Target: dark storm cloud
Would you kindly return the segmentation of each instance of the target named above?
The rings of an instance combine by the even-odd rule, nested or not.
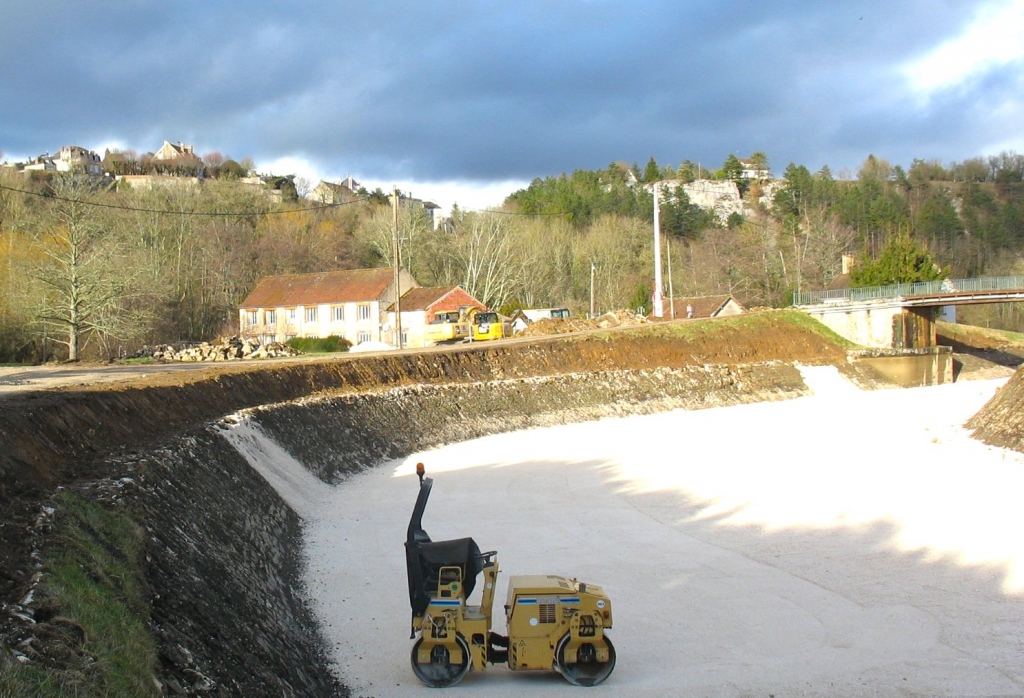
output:
[[[688,159],[717,167],[728,154],[766,150],[777,171],[793,160],[812,168],[854,166],[871,152],[899,163],[914,158],[964,158],[1014,134],[985,108],[1020,89],[1020,66],[1005,69],[926,103],[910,94],[896,67],[957,35],[976,13],[979,2],[867,0],[838,4],[807,0],[782,3],[649,1],[485,2],[302,3],[204,2],[76,3],[0,0],[0,150],[27,156],[75,142],[86,146],[115,140],[140,151],[156,150],[164,139],[194,143],[198,151],[267,160],[293,155],[309,159],[326,172],[360,172],[378,178],[489,180],[532,177],[653,157],[668,165]]]

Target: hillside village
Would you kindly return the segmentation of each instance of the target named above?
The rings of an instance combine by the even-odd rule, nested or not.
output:
[[[114,186],[148,190],[160,186],[199,186],[203,180],[225,177],[259,190],[274,201],[304,199],[327,205],[348,203],[370,194],[352,176],[333,182],[322,180],[307,190],[297,188],[294,175],[257,174],[251,161],[246,158],[238,162],[213,153],[203,157],[197,155],[193,145],[165,140],[159,149],[139,155],[133,151],[105,150],[102,157],[96,152],[77,145],[61,146],[53,156],[48,151],[25,162],[1,163],[0,167],[26,175],[76,172],[108,180]],[[782,185],[782,180],[772,180],[770,170],[754,158],[737,158],[741,168],[735,181],[705,178],[689,181],[667,178],[659,182],[663,197],[677,190],[685,192],[691,203],[714,213],[723,224],[731,215],[744,215],[752,205],[771,206],[775,194]],[[403,205],[423,208],[434,227],[443,223],[438,214],[440,207],[434,202],[417,199],[400,192]],[[736,181],[755,181],[762,185],[754,201],[743,198]],[[636,175],[631,169],[626,180],[630,186],[642,186]],[[652,183],[643,183],[643,187],[649,192],[654,189]]]
[[[457,284],[423,287],[406,268],[394,275],[394,266],[262,277],[238,305],[238,336],[255,346],[281,344],[297,338],[340,337],[351,346],[426,346],[432,344],[429,327],[445,314],[488,310],[488,305]],[[58,173],[79,173],[97,179],[104,187],[119,191],[152,191],[167,188],[201,188],[205,182],[226,179],[260,193],[274,203],[303,199],[325,206],[342,206],[373,197],[352,176],[336,182],[321,181],[303,192],[296,188],[293,176],[255,175],[251,162],[226,159],[217,154],[200,157],[191,144],[166,141],[155,151],[140,155],[130,151],[105,151],[103,155],[77,145],[61,146],[54,155],[46,153],[23,163],[4,163],[4,167],[27,177],[41,178]],[[661,182],[662,198],[683,190],[693,203],[713,213],[724,225],[731,215],[743,215],[746,205],[735,182],[704,180],[685,182],[669,179]],[[727,315],[742,312],[742,306],[729,295],[665,298],[662,317],[695,317],[713,317],[728,308]],[[419,212],[434,230],[442,225],[437,204],[401,194],[402,208]],[[770,205],[769,171],[751,160],[743,160],[743,177],[756,179],[766,184],[760,202]],[[534,321],[522,312],[501,316],[501,337],[524,331]],[[629,184],[651,193],[653,184],[642,184],[631,170]],[[601,326],[629,321],[621,313],[603,319]],[[234,355],[242,357],[244,352],[208,352],[206,358]],[[400,293],[396,295],[396,279],[400,279]],[[559,331],[557,324],[549,331]]]
[[[814,173],[791,162],[781,178],[773,177],[763,152],[744,159],[731,154],[716,172],[687,161],[678,166],[613,163],[607,168],[538,179],[508,196],[499,211],[478,212],[456,209],[442,220],[438,205],[400,191],[396,208],[385,191],[367,191],[355,178],[312,184],[289,175],[257,174],[251,161],[197,154],[191,144],[166,141],[152,153],[107,150],[103,155],[76,145],[0,168],[0,287],[0,357],[18,360],[123,356],[149,344],[191,345],[233,335],[262,343],[337,337],[352,345],[423,346],[434,341],[431,325],[452,313],[495,312],[506,334],[525,330],[530,309],[564,309],[575,319],[605,316],[618,323],[624,310],[644,319],[660,308],[663,317],[701,317],[703,307],[785,307],[798,293],[842,283],[885,284],[893,272],[916,281],[933,272],[952,278],[1014,274],[1015,253],[1024,250],[1020,156],[1011,153],[944,166],[916,160],[908,170],[869,155],[855,178],[834,179],[826,166]],[[964,310],[978,319],[1011,329],[1024,325],[1020,311],[1002,307]],[[94,274],[83,314],[67,290],[84,266]],[[664,280],[654,294],[652,229],[657,209]],[[886,271],[886,256],[914,260],[912,268]],[[62,253],[85,242],[86,259]],[[349,283],[356,272],[379,283]],[[879,276],[857,280],[857,274],[873,268]],[[861,261],[844,269],[842,259]],[[260,296],[270,283],[278,291]],[[96,206],[74,207],[80,199]]]
[[[215,153],[203,157],[196,155],[194,145],[165,141],[159,149],[139,155],[133,151],[105,150],[103,157],[94,151],[75,145],[61,146],[54,156],[47,152],[26,162],[2,163],[0,167],[29,176],[44,176],[48,173],[79,173],[105,180],[113,187],[150,190],[156,187],[177,186],[200,186],[204,180],[225,178],[255,189],[275,202],[304,199],[327,205],[348,203],[371,195],[352,176],[336,182],[321,181],[307,191],[300,190],[294,175],[257,174],[251,161],[245,157],[240,163]],[[436,213],[440,208],[435,203],[414,198],[400,192],[402,205],[423,209],[434,225],[441,224]]]

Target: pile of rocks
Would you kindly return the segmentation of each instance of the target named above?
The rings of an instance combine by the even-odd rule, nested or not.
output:
[[[647,318],[630,310],[610,311],[596,318],[590,319],[585,318],[547,319],[538,320],[527,327],[523,332],[522,336],[534,336],[556,334],[596,329],[605,329],[615,327],[633,326],[648,323]]]
[[[213,343],[204,342],[194,347],[177,349],[169,345],[145,346],[132,358],[152,358],[159,361],[200,362],[225,361],[244,359],[259,359],[294,356],[301,353],[288,345],[278,342],[261,343],[256,339],[243,339],[235,336],[216,339]]]
[[[604,314],[597,318],[595,322],[598,328],[606,328],[624,326],[632,326],[646,324],[649,320],[643,315],[638,314],[631,310],[625,309],[626,310],[611,311]]]

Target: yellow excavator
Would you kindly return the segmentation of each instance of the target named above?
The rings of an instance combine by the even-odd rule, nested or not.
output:
[[[413,673],[427,686],[441,688],[456,685],[471,670],[483,671],[488,664],[506,664],[511,671],[536,670],[555,670],[574,686],[595,686],[605,681],[615,668],[616,652],[606,631],[612,628],[612,603],[601,587],[556,575],[510,576],[505,606],[508,636],[492,631],[492,609],[498,571],[497,552],[481,552],[472,537],[434,542],[422,527],[422,519],[433,483],[419,463],[416,470],[421,484],[407,532],[406,557],[412,618],[410,639],[416,639],[410,655]],[[468,604],[481,573],[484,581],[479,605]]]
[[[511,335],[510,325],[502,321],[497,312],[480,310],[474,307],[467,307],[459,310],[445,311],[436,313],[432,322],[425,327],[424,339],[435,344],[439,344],[500,339]]]

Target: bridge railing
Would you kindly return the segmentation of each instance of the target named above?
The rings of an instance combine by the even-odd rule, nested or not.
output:
[[[898,298],[911,296],[1010,290],[1024,290],[1024,276],[1009,276],[1007,277],[987,277],[968,279],[945,280],[881,286],[802,292],[793,292],[793,305],[800,306],[847,303]]]

